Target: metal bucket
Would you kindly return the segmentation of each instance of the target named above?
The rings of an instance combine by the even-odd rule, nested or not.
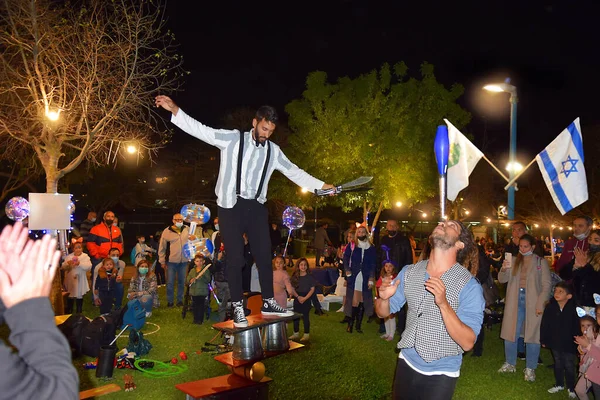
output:
[[[263,349],[261,341],[261,337],[259,328],[254,328],[239,332],[234,335],[233,351],[232,358],[238,360],[255,360],[263,358]]]
[[[286,351],[290,348],[289,343],[287,336],[287,327],[286,322],[280,322],[275,323],[264,326],[262,336],[262,343],[264,351]]]

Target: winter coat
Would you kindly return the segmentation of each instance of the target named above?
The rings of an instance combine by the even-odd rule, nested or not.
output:
[[[118,227],[112,225],[109,227],[103,222],[91,228],[88,238],[87,245],[89,253],[92,258],[99,259],[108,258],[111,247],[119,249],[119,255],[123,255],[123,239],[121,231]]]
[[[61,267],[66,271],[64,279],[64,287],[69,293],[69,298],[82,298],[90,289],[86,273],[91,270],[92,263],[89,256],[83,252],[80,256],[75,256],[74,253],[70,253],[65,259]],[[69,269],[69,261],[75,259],[79,260],[79,265]]]
[[[598,335],[594,341],[588,349],[584,350],[584,354],[581,361],[580,365],[592,358],[592,362],[589,366],[584,376],[593,383],[600,384],[600,335]]]
[[[574,298],[577,304],[581,306],[595,307],[595,303],[593,297],[593,293],[600,293],[600,271],[595,271],[592,265],[588,263],[581,268],[573,269],[574,264],[574,260],[572,260],[560,270],[560,277],[567,281],[573,280],[572,281],[574,292]]]
[[[344,253],[344,267],[346,271],[350,270],[352,274],[347,280],[346,301],[348,305],[352,305],[354,291],[356,290],[355,285],[356,278],[359,272],[362,272],[363,286],[357,290],[362,290],[363,300],[363,305],[365,310],[365,314],[370,316],[373,312],[373,291],[368,286],[369,280],[375,281],[374,277],[375,273],[376,257],[377,257],[375,248],[372,244],[368,249],[362,249],[358,245],[354,246],[346,246]]]
[[[100,292],[108,292],[113,290],[116,282],[116,278],[119,271],[115,268],[112,269],[109,277],[105,268],[101,267],[99,271],[94,285],[94,289]]]
[[[159,305],[159,298],[157,292],[157,281],[155,273],[148,272],[148,273],[143,280],[138,276],[135,276],[131,279],[130,284],[128,291],[128,299],[131,300],[138,298],[144,295],[153,295],[153,307],[158,309]]]
[[[539,343],[540,337],[541,315],[536,315],[536,309],[543,310],[546,302],[549,298],[551,287],[551,280],[550,271],[546,260],[534,254],[529,260],[524,260],[524,262],[530,261],[531,265],[528,272],[526,282],[526,312],[524,332],[524,338],[526,343]],[[512,269],[515,268],[516,256],[512,262],[512,268],[500,271],[498,277],[499,283],[504,283],[508,282],[506,293],[504,313],[501,331],[501,338],[514,343],[517,339],[516,327],[518,306],[520,273],[512,274]],[[518,334],[523,336],[523,331]]]
[[[573,338],[581,334],[579,319],[576,310],[575,300],[569,299],[561,311],[558,302],[552,297],[545,309],[542,318],[540,332],[540,341],[543,346],[553,350],[555,350],[577,354],[577,348]]]
[[[190,286],[189,291],[189,296],[199,296],[206,297],[209,293],[208,285],[211,281],[211,274],[209,269],[207,269],[202,276],[198,279]],[[197,271],[195,267],[189,271],[186,281],[186,285],[190,284],[191,280],[197,276],[201,270]]]
[[[184,225],[181,229],[181,232],[177,232],[172,226],[165,229],[164,230],[161,235],[158,254],[160,264],[166,264],[167,262],[176,263],[187,263],[188,259],[183,255],[183,246],[188,242],[189,236],[189,232],[188,227]],[[169,250],[169,255],[167,259],[167,246]]]

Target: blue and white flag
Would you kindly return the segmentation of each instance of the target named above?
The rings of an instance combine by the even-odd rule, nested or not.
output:
[[[565,130],[540,153],[535,157],[540,168],[542,175],[556,205],[563,215],[584,202],[588,200],[588,193],[586,176],[584,166],[584,157],[582,137],[579,118],[574,121]]]

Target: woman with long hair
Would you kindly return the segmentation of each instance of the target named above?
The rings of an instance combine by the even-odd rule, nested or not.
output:
[[[155,273],[150,268],[149,260],[142,259],[137,263],[135,272],[130,282],[127,298],[128,300],[139,299],[146,312],[146,317],[150,317],[152,314],[152,309],[153,307],[157,308],[159,306],[157,290],[157,279]]]
[[[526,346],[526,367],[524,371],[524,379],[531,382],[535,381],[535,370],[537,366],[540,349],[540,329],[542,316],[546,302],[550,299],[551,281],[550,271],[546,260],[533,253],[535,246],[535,239],[531,235],[525,234],[519,240],[519,254],[510,260],[506,258],[498,275],[499,283],[508,283],[506,294],[504,314],[500,337],[505,340],[505,361],[498,372],[516,372],[517,346],[518,339],[523,332]]]
[[[575,301],[579,306],[592,308],[596,305],[593,298],[593,293],[600,293],[600,230],[593,230],[588,237],[589,249],[585,252],[581,249],[576,247],[574,250],[574,257],[572,261],[564,266],[560,271],[560,277],[565,280],[572,280]]]
[[[355,246],[347,246],[344,253],[344,267],[347,278],[346,309],[351,308],[351,317],[347,327],[347,332],[352,333],[354,324],[356,321],[356,332],[362,333],[361,325],[365,312],[369,317],[373,312],[373,295],[372,291],[375,281],[376,250],[369,239],[367,229],[363,226],[359,226],[356,231],[355,242]]]

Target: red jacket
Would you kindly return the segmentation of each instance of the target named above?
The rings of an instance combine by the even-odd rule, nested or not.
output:
[[[109,255],[110,248],[115,248],[119,249],[119,255],[123,255],[123,240],[121,232],[119,228],[115,226],[108,226],[103,222],[91,228],[87,241],[87,246],[90,256],[97,259],[107,258]]]
[[[584,251],[588,251],[589,244],[587,238],[582,240],[578,240],[575,238],[571,238],[565,242],[561,256],[559,259],[555,269],[558,274],[562,268],[571,261],[574,257],[574,248],[576,247],[581,249]]]

